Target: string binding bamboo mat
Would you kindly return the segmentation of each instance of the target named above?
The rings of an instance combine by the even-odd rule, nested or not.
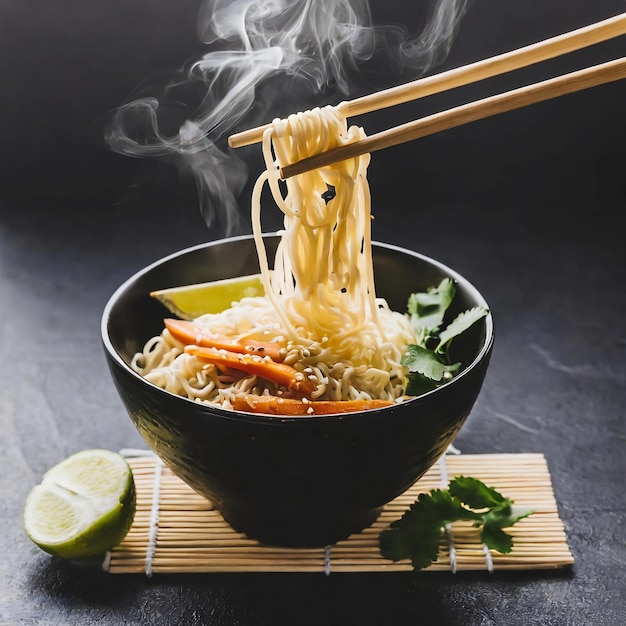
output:
[[[562,521],[559,517],[547,463],[542,454],[520,454],[446,455],[410,489],[386,506],[378,519],[371,527],[332,546],[300,549],[264,546],[231,529],[210,502],[197,494],[163,465],[157,457],[148,453],[136,457],[131,450],[128,455],[137,488],[137,512],[131,529],[123,542],[106,555],[102,568],[113,574],[143,573],[149,576],[160,573],[293,572],[374,572],[413,571],[409,561],[393,562],[380,557],[378,545],[378,534],[393,521],[399,518],[420,493],[443,487],[455,476],[463,475],[476,477],[522,506],[532,509],[534,513],[506,531],[513,536],[514,546],[511,554],[502,554],[489,550],[481,544],[478,531],[468,521],[451,524],[442,536],[439,560],[424,571],[434,571],[551,569],[570,566],[573,562]]]

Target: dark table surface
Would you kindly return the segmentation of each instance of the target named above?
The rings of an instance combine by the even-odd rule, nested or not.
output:
[[[38,550],[23,534],[20,515],[26,495],[48,467],[79,449],[138,447],[144,445],[122,408],[107,371],[99,339],[100,314],[109,295],[130,274],[167,253],[225,235],[220,224],[206,225],[192,178],[171,159],[132,159],[109,150],[103,138],[114,108],[128,100],[138,87],[149,94],[206,49],[195,32],[200,0],[109,2],[3,0],[0,4],[0,504],[0,623],[5,624],[592,624],[626,624],[626,374],[626,245],[626,82],[604,86],[453,130],[375,155],[370,166],[375,238],[432,255],[462,272],[483,291],[495,316],[497,336],[492,362],[480,398],[455,444],[464,453],[539,452],[546,455],[575,564],[570,570],[497,573],[333,574],[114,576],[51,558]],[[626,11],[624,0],[502,2],[475,0],[468,8],[451,51],[436,70],[455,67]],[[362,120],[368,132],[477,97],[625,54],[624,37],[530,69]],[[406,2],[371,2],[375,19],[419,28]],[[287,112],[297,98],[310,107],[319,102],[302,91],[265,104],[268,114]],[[390,85],[401,78],[373,73],[366,77],[372,87]],[[252,176],[260,169],[254,148],[246,150]],[[247,212],[248,185],[241,193],[242,216]],[[225,173],[210,169],[209,180]],[[268,229],[278,224],[270,215]]]

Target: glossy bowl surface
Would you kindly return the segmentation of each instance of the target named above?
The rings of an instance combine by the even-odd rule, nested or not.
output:
[[[463,362],[464,370],[443,387],[395,406],[352,414],[289,418],[248,414],[212,407],[167,393],[143,379],[129,367],[130,360],[149,338],[161,332],[167,311],[148,294],[153,290],[259,272],[253,238],[237,237],[192,247],[158,261],[129,278],[111,297],[102,316],[102,338],[108,365],[118,392],[136,428],[148,444],[180,478],[213,502],[233,528],[265,543],[277,545],[320,546],[331,544],[367,527],[377,518],[382,506],[406,490],[433,465],[454,438],[470,412],[483,382],[493,345],[493,322],[490,314],[453,343],[453,358]],[[409,294],[439,283],[446,275],[456,282],[457,293],[449,316],[476,305],[488,306],[479,292],[459,274],[437,261],[398,247],[377,243],[373,247],[377,295],[386,298],[392,308],[404,312]],[[265,236],[269,259],[273,257],[277,235]]]

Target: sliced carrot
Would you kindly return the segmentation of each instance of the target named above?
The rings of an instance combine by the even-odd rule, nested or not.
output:
[[[311,401],[305,402],[301,400],[284,398],[273,396],[248,395],[235,397],[232,401],[233,409],[240,411],[278,415],[286,415],[301,416],[357,412],[372,409],[378,409],[396,404],[394,402],[385,400],[358,400],[336,401]]]
[[[191,344],[219,349],[228,350],[232,352],[262,356],[268,356],[274,361],[283,361],[285,354],[285,348],[276,342],[268,342],[252,340],[245,340],[239,341],[227,336],[213,333],[193,322],[171,318],[166,318],[163,323],[175,339],[187,345]]]
[[[224,366],[244,371],[258,376],[264,379],[278,384],[305,396],[310,396],[315,389],[315,385],[301,373],[291,366],[284,363],[277,363],[268,358],[257,356],[195,345],[186,345],[185,352],[200,358],[218,366]]]

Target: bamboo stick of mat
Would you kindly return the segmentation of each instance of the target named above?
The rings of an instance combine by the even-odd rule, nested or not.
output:
[[[449,534],[442,534],[439,560],[425,571],[548,569],[565,567],[574,563],[559,516],[546,461],[542,454],[495,454],[491,455],[448,455],[431,469],[416,485],[387,505],[372,526],[331,547],[301,549],[265,546],[232,530],[209,501],[201,497],[166,468],[153,455],[129,459],[136,480],[137,494],[137,513],[132,527],[125,540],[107,555],[103,568],[113,574],[276,572],[373,572],[413,571],[409,561],[392,562],[380,557],[378,545],[378,534],[402,514],[420,493],[442,486],[442,468],[450,478],[462,474],[476,477],[513,499],[515,503],[532,509],[534,513],[507,531],[514,537],[514,550],[508,555],[485,550],[480,542],[478,531],[467,522],[452,523]],[[154,486],[160,487],[155,499]],[[153,511],[155,501],[159,509]]]
[[[626,34],[626,12],[610,18],[518,49],[450,70],[338,104],[336,108],[347,117],[354,116],[397,105],[516,70],[587,47]],[[261,141],[264,131],[271,126],[267,124],[262,126],[237,133],[229,137],[229,145],[234,148],[240,147]]]

